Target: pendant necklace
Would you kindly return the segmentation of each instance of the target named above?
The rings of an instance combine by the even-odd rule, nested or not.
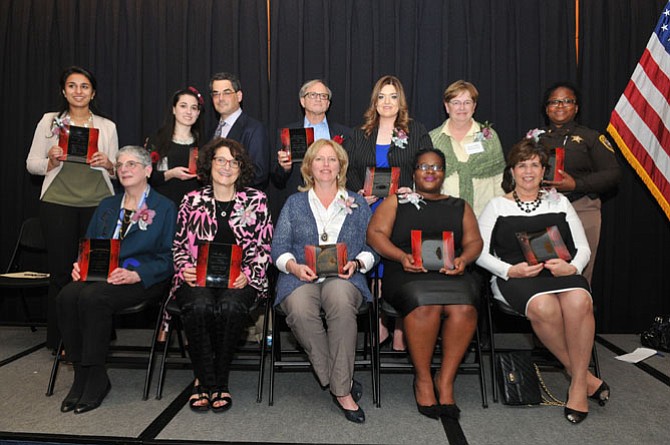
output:
[[[320,210],[318,206],[319,203],[314,203],[315,207],[317,211],[317,216],[323,227],[322,230],[322,234],[321,232],[320,238],[323,242],[327,242],[329,238],[327,233],[326,230],[327,227],[333,219],[339,212],[334,213],[324,224],[324,222],[323,218],[321,218]]]
[[[221,217],[225,218],[228,214],[228,210],[229,210],[234,200],[230,200],[225,207],[225,209],[221,201],[216,201],[216,207]]]
[[[515,189],[512,194],[517,206],[526,213],[530,213],[536,210],[540,206],[541,202],[541,191],[539,191],[535,200],[528,202],[521,201]]]

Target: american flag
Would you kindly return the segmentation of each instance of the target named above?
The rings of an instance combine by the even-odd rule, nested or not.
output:
[[[652,193],[670,220],[670,50],[670,1],[665,7],[641,58],[629,82],[611,115],[608,131],[615,140],[621,151]]]

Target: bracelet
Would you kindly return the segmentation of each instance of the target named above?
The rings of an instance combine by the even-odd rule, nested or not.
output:
[[[356,264],[356,270],[359,271],[363,269],[363,264],[361,260],[357,258],[355,258],[354,261]]]

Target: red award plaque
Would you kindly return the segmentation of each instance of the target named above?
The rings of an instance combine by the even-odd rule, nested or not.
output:
[[[398,189],[400,174],[400,168],[398,167],[385,168],[367,167],[363,191],[365,196],[369,196],[373,195],[382,198],[396,193]]]
[[[449,231],[443,231],[441,238],[436,238],[432,237],[424,239],[421,230],[411,230],[411,239],[412,255],[416,266],[422,267],[429,271],[438,271],[443,268],[447,270],[454,269],[455,250],[454,245],[453,232]]]
[[[565,151],[563,147],[558,147],[548,151],[548,166],[545,172],[543,180],[548,181],[563,181],[563,175],[559,171],[564,171],[564,163]]]
[[[557,226],[552,226],[543,230],[535,232],[517,232],[516,236],[518,240],[526,261],[530,265],[534,265],[551,259],[560,258],[566,261],[570,261],[572,257],[563,240]]]
[[[227,288],[233,288],[234,282],[241,272],[242,250],[240,246],[229,244],[209,242],[204,242],[198,245],[198,252],[196,270],[196,285],[200,287]]]
[[[314,141],[314,128],[281,128],[280,131],[282,146],[281,150],[286,151],[291,162],[298,162],[302,161],[308,148]]]
[[[93,282],[106,281],[110,273],[119,266],[119,255],[121,242],[117,239],[81,239],[79,245],[79,250],[78,263],[80,270],[80,281],[87,282]]]
[[[189,174],[191,174],[196,175],[197,171],[198,147],[192,147],[191,149],[190,147],[188,166],[188,170]]]
[[[88,128],[69,125],[66,130],[60,132],[58,145],[62,148],[63,154],[59,160],[64,161],[82,163],[90,163],[92,157],[98,150],[98,146],[99,130],[95,128]]]
[[[320,277],[328,277],[337,276],[344,273],[343,268],[347,262],[347,249],[346,244],[341,243],[326,245],[305,245],[305,258],[306,264],[314,273]]]

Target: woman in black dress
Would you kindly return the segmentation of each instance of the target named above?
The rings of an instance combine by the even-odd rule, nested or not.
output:
[[[473,210],[464,200],[441,194],[445,162],[444,155],[440,150],[430,149],[418,152],[414,159],[414,173],[415,193],[390,196],[378,207],[368,227],[368,244],[382,256],[385,267],[383,286],[384,299],[404,316],[405,334],[410,355],[416,374],[414,388],[418,410],[421,414],[434,418],[445,416],[457,418],[459,410],[455,403],[453,385],[458,367],[475,331],[477,322],[477,294],[474,282],[465,270],[466,266],[475,261],[482,249],[482,242]],[[411,252],[411,230],[422,230],[422,239],[441,239],[443,231],[453,231],[455,256],[453,269],[442,268],[438,271],[428,271],[416,264]],[[431,376],[430,364],[437,337],[442,334],[442,363],[433,383]]]
[[[535,333],[542,342],[563,365],[572,378],[564,414],[571,423],[580,423],[588,414],[587,396],[604,405],[609,397],[609,386],[587,370],[594,339],[595,325],[589,283],[580,273],[589,261],[590,251],[582,225],[574,209],[566,197],[555,190],[547,192],[540,189],[547,161],[547,153],[531,139],[524,139],[513,147],[509,154],[502,185],[507,195],[491,199],[478,219],[484,242],[484,250],[476,263],[493,273],[492,288],[495,298],[504,302],[529,319]],[[517,239],[518,233],[543,231],[553,226],[558,229],[569,253],[570,259],[553,258],[531,266],[526,259]]]
[[[202,133],[202,122],[201,115],[205,100],[196,88],[190,86],[174,93],[165,116],[164,124],[155,134],[147,139],[146,147],[150,152],[153,165],[153,169],[150,180],[152,187],[172,200],[178,206],[183,196],[199,187],[195,171],[189,170],[189,162],[192,150],[197,150],[201,141]]]

